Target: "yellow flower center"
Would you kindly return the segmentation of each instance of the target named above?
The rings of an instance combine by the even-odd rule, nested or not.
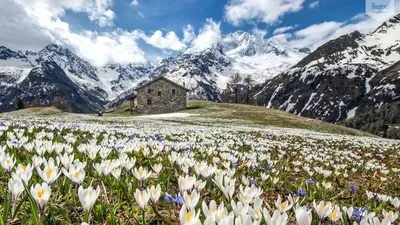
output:
[[[321,206],[321,210],[323,210],[327,207],[324,205],[323,205]]]
[[[393,216],[393,211],[390,211],[388,214],[391,219]]]
[[[332,214],[332,219],[336,219],[337,215],[336,211],[333,211]]]
[[[193,200],[193,199],[192,195],[189,195],[189,199],[192,200]]]
[[[157,191],[155,188],[152,192],[153,192],[153,195],[156,195]]]
[[[281,202],[280,209],[281,211],[285,209],[286,205],[284,201],[282,204]]]
[[[23,168],[23,171],[26,171],[27,167],[25,164],[22,168]]]
[[[258,217],[259,213],[259,210],[257,209],[256,208],[255,213]]]
[[[78,177],[80,173],[79,172],[79,171],[75,173],[75,176]]]
[[[6,161],[7,166],[9,163],[10,165],[10,160],[8,158]]]
[[[47,178],[50,178],[51,175],[53,170],[50,168],[47,170]]]
[[[138,171],[139,176],[140,175],[141,176],[143,172],[140,168]]]
[[[41,198],[45,192],[44,189],[41,189],[41,190],[37,192],[39,198]]]
[[[186,222],[189,222],[192,217],[192,213],[190,212],[187,213],[185,218]]]
[[[221,216],[226,216],[227,214],[226,210],[225,212],[224,210],[222,213],[221,211]]]
[[[216,211],[214,207],[213,209],[211,206],[210,210],[211,212],[215,212]]]
[[[247,200],[247,196],[245,195],[243,195],[243,199],[246,201]]]

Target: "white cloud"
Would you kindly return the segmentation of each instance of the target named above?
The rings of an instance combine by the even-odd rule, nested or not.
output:
[[[217,23],[210,18],[207,19],[206,20],[206,24],[201,28],[199,33],[197,37],[193,40],[191,47],[188,50],[188,52],[194,52],[203,50],[213,46],[216,46],[221,39],[221,38],[220,22]]]
[[[138,14],[140,17],[145,18],[145,15],[140,11],[139,10]]]
[[[267,35],[268,31],[266,30],[259,29],[258,27],[254,27],[252,30],[252,32],[256,37],[263,38]]]
[[[137,6],[139,3],[139,1],[137,0],[133,0],[131,3],[131,5]]]
[[[190,43],[195,37],[194,29],[192,25],[188,24],[187,26],[183,28],[184,37],[183,42],[186,43]]]
[[[178,51],[182,50],[186,48],[186,45],[180,41],[179,37],[174,33],[176,32],[168,32],[164,38],[162,31],[158,30],[157,29],[152,36],[148,37],[143,34],[143,35],[140,36],[146,41],[146,43],[150,44],[155,47],[161,49],[168,49],[176,51]]]
[[[315,24],[308,27],[304,29],[298,31],[294,33],[297,39],[292,41],[292,44],[298,47],[304,47],[312,45],[321,41],[322,40],[324,40],[331,35],[342,26],[342,23],[331,21],[329,22],[324,22],[319,24]]]
[[[225,7],[225,18],[231,23],[236,26],[240,25],[244,21],[257,20],[268,24],[272,24],[276,23],[287,13],[296,12],[300,11],[303,7],[305,0],[230,0],[228,4]]]
[[[378,27],[380,24],[379,22],[370,18],[365,18],[363,19],[359,18],[357,22],[352,19],[350,21],[342,22],[331,21],[318,24],[315,24],[293,33],[294,34],[285,33],[279,34],[274,37],[282,42],[295,47],[308,47],[314,50],[323,44],[329,41],[339,37],[357,30],[363,33],[367,33]]]
[[[313,8],[311,9],[318,7],[319,5],[319,0],[315,1],[311,3],[310,2],[309,8]]]
[[[287,32],[288,31],[292,30],[298,26],[284,26],[286,27],[281,27],[274,30],[273,33],[275,35]]]
[[[71,10],[74,12],[84,12],[88,14],[88,18],[93,22],[97,23],[101,27],[109,26],[113,26],[113,21],[115,18],[115,13],[110,9],[113,4],[113,0],[56,0],[58,1],[50,0],[15,0],[15,3],[21,6],[26,12],[30,16],[35,17],[40,20],[45,20],[57,18],[65,14],[65,10]],[[1,0],[1,2],[7,2],[10,0]]]
[[[141,36],[140,31],[134,31],[130,32],[117,29],[111,32],[104,32],[100,33],[88,31],[83,31],[79,33],[71,31],[69,24],[63,21],[58,17],[64,14],[66,9],[69,9],[77,12],[90,11],[87,7],[91,6],[94,13],[98,8],[105,7],[104,3],[108,1],[94,1],[100,5],[92,6],[94,2],[86,0],[71,0],[65,1],[61,0],[55,1],[49,0],[45,1],[31,0],[27,5],[25,1],[19,0],[0,0],[0,5],[7,5],[7,7],[0,7],[0,31],[1,29],[0,41],[1,45],[17,50],[28,50],[37,51],[51,43],[55,43],[69,48],[84,59],[95,65],[118,62],[123,64],[132,62],[145,63],[146,59],[145,53],[139,48],[137,42]],[[102,23],[100,17],[98,23]]]
[[[360,13],[356,15],[351,18],[351,20],[355,21],[364,20],[368,19],[368,15],[367,15],[364,13]]]

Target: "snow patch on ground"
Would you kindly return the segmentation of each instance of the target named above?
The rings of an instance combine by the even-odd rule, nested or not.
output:
[[[135,118],[152,118],[156,119],[163,118],[186,118],[192,116],[196,116],[200,114],[179,113],[168,113],[166,114],[149,115],[143,116],[138,116]]]
[[[355,117],[355,114],[358,107],[356,107],[350,110],[349,111],[347,114],[347,118],[345,119],[349,119]]]

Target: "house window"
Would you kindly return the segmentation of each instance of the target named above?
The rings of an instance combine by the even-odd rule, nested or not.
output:
[[[161,96],[161,91],[158,91],[158,96]]]
[[[148,93],[151,93],[151,89],[148,89]]]
[[[175,89],[172,89],[172,94],[175,94],[176,93]]]
[[[152,99],[147,99],[147,105],[152,105]]]

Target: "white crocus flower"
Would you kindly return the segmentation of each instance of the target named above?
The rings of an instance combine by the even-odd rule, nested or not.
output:
[[[315,201],[315,199],[313,203],[313,204],[316,211],[320,219],[321,220],[322,220],[332,212],[332,206],[330,202],[324,203],[326,202],[322,201],[317,205]]]
[[[183,196],[183,194],[185,191],[190,191],[192,190],[194,185],[196,182],[196,177],[192,177],[188,175],[187,175],[184,177],[180,176],[178,179],[178,184],[180,192]]]
[[[295,211],[295,214],[297,222],[300,225],[310,225],[312,221],[312,215],[311,210],[308,210],[306,206],[302,207],[298,207]]]
[[[1,164],[4,170],[8,172],[9,173],[10,173],[16,162],[16,161],[12,155],[7,153],[3,158],[1,162]]]
[[[35,186],[31,186],[31,187],[30,191],[32,196],[38,205],[42,213],[43,212],[49,199],[51,194],[51,190],[47,183],[43,182],[40,186],[40,184],[36,184]]]
[[[73,162],[74,160],[74,156],[73,154],[69,155],[66,153],[64,153],[64,155],[57,156],[58,161],[60,161],[65,169],[68,170],[70,166]]]
[[[335,222],[341,219],[342,219],[342,214],[339,206],[334,206],[333,210],[332,211],[328,216],[329,217],[331,221]]]
[[[235,201],[231,200],[231,206],[234,213],[236,217],[243,217],[248,214],[249,208],[249,204],[243,204],[243,203],[239,201],[236,203]],[[210,206],[211,208],[211,205]]]
[[[162,168],[163,167],[162,164],[154,164],[156,165],[152,166],[152,168],[157,175],[159,175]]]
[[[120,178],[121,172],[121,168],[117,167],[119,168],[114,168],[111,172],[112,176],[116,179],[119,180]]]
[[[161,188],[159,183],[156,187],[152,186],[150,188],[148,191],[149,195],[150,193],[150,198],[153,203],[156,204],[158,201],[160,197],[161,193]]]
[[[32,176],[33,168],[31,164],[25,165],[19,164],[16,169],[16,171],[12,173],[12,177],[22,179],[20,180],[24,181],[27,185]]]
[[[139,206],[142,210],[146,210],[145,209],[150,198],[150,197],[149,193],[145,190],[141,191],[138,189],[135,190],[134,196]]]
[[[387,212],[384,208],[382,213],[385,218],[386,218],[386,217],[390,219],[391,223],[395,223],[393,222],[396,221],[398,217],[398,214],[392,211]]]
[[[264,210],[265,213],[263,213],[264,215],[264,217],[268,225],[286,225],[288,221],[288,216],[286,213],[282,213],[278,210],[275,210],[272,216],[272,218],[270,215],[267,210]]]
[[[78,169],[73,166],[71,166],[68,171],[64,168],[62,170],[63,174],[69,178],[75,184],[81,185],[83,183],[85,176],[85,171],[78,168]]]
[[[193,209],[191,210],[187,210],[187,208],[183,205],[180,211],[180,215],[179,216],[181,225],[198,225],[200,224],[199,215],[200,217],[200,212],[195,213],[197,212]]]
[[[96,190],[91,187],[84,189],[81,185],[78,190],[78,196],[81,203],[84,209],[90,212],[92,208],[100,193],[100,189],[98,186]]]
[[[275,203],[276,208],[282,213],[287,211],[291,209],[293,205],[293,203],[288,204],[290,203],[288,201],[282,202],[282,200],[279,194],[278,197],[278,198]]]
[[[55,166],[53,161],[51,161],[45,166],[44,170],[40,170],[42,169],[38,168],[38,173],[39,175],[42,179],[44,181],[48,184],[50,185],[52,183],[58,178],[61,173],[61,172],[57,166]]]
[[[198,202],[200,198],[200,194],[199,194],[196,189],[189,194],[185,191],[183,195],[184,202],[187,208],[190,209],[195,209]]]
[[[143,182],[148,178],[150,177],[151,173],[151,172],[141,166],[138,168],[140,169],[134,168],[133,174],[136,178],[139,181]]]
[[[22,194],[24,190],[24,186],[21,179],[17,178],[10,178],[8,182],[8,188],[12,195],[12,202],[16,202],[21,194]]]

